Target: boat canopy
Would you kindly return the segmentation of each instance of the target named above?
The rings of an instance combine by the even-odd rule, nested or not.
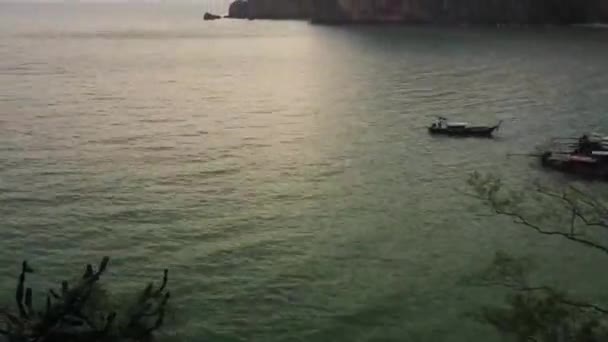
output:
[[[464,127],[468,126],[468,123],[464,122],[448,122],[445,124],[449,127]]]

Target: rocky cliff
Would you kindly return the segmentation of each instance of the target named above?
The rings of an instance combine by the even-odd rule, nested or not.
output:
[[[312,0],[312,10],[311,21],[314,23],[322,23],[333,24],[346,23],[352,21],[352,18],[350,14],[347,9],[340,5],[339,1],[335,1],[331,0],[330,1],[320,0]]]
[[[244,0],[237,0],[233,2],[232,2],[229,7],[228,16],[230,18],[245,19],[249,18],[249,5],[248,1]]]
[[[420,23],[496,25],[502,24],[509,25],[567,24],[608,21],[608,0],[236,0],[230,7],[229,17],[257,19],[310,19],[314,22],[325,23]]]
[[[530,24],[566,24],[595,22],[608,19],[608,0],[603,0],[313,0],[313,21],[330,23],[359,22],[405,22],[495,25]]]
[[[250,5],[250,12],[253,17],[265,19],[309,19],[312,15],[312,4],[310,0],[248,0]]]
[[[235,0],[230,6],[228,17],[237,18],[262,19],[308,19],[312,17],[312,4],[311,0]]]
[[[608,22],[608,1],[602,0],[597,0],[600,2],[599,7],[599,20],[604,22]]]
[[[590,22],[597,20],[596,16],[599,12],[600,3],[604,0],[536,0],[532,1],[526,0],[449,0],[444,2],[443,11],[445,20],[449,22],[461,22],[477,24],[553,24],[558,25]]]

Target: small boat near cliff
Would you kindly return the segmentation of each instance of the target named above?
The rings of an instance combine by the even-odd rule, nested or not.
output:
[[[429,133],[434,134],[440,134],[452,136],[473,137],[492,137],[493,133],[499,129],[502,122],[501,120],[496,126],[471,126],[465,122],[451,122],[443,117],[439,117],[428,129]]]

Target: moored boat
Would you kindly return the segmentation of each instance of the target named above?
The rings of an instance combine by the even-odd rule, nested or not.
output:
[[[514,155],[527,156],[539,158],[542,166],[546,168],[586,178],[608,180],[608,137],[603,137],[596,134],[589,135],[585,134],[579,138],[560,138],[552,139],[553,145],[540,154],[509,154],[510,156]]]
[[[440,117],[428,128],[430,134],[440,134],[452,136],[473,137],[492,137],[493,133],[498,130],[502,122],[501,120],[496,126],[471,126],[465,122],[449,122],[446,118]]]
[[[598,178],[608,180],[608,155],[603,151],[593,151],[590,155],[577,153],[567,154],[552,152],[548,151],[541,155],[541,163],[543,167],[552,169],[566,173],[573,174],[585,177]]]

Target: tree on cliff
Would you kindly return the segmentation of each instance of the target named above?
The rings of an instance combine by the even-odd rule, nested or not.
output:
[[[64,280],[58,290],[50,289],[46,296],[45,306],[35,308],[32,288],[26,286],[26,276],[34,271],[26,261],[23,262],[15,295],[16,303],[16,311],[0,310],[0,337],[4,336],[8,342],[88,342],[151,341],[153,335],[163,324],[167,305],[170,295],[166,289],[169,271],[165,270],[160,286],[155,286],[151,283],[140,293],[133,297],[131,303],[121,308],[113,308],[101,283],[101,278],[108,266],[109,258],[105,256],[95,270],[91,264],[87,265],[84,273],[72,286]]]
[[[589,300],[575,298],[565,290],[542,284],[532,284],[530,280],[531,262],[526,259],[516,259],[504,253],[497,253],[494,262],[485,270],[473,278],[477,285],[506,287],[512,291],[504,305],[500,307],[486,307],[475,317],[495,327],[500,332],[515,341],[528,341],[549,342],[562,341],[591,342],[608,341],[608,306],[603,303],[594,303]],[[532,191],[522,192],[507,191],[499,178],[474,174],[469,181],[476,197],[484,201],[495,214],[511,218],[518,225],[549,238],[560,238],[598,252],[598,258],[608,258],[608,206],[602,201],[575,187],[570,187],[564,190],[556,190],[537,185]]]

